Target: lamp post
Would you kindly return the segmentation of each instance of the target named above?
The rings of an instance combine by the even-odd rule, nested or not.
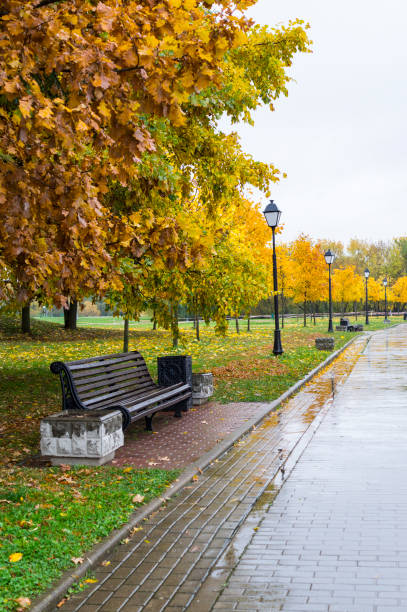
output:
[[[385,289],[385,317],[384,322],[387,323],[389,322],[387,314],[387,289],[388,281],[386,276],[383,281],[383,285]]]
[[[369,326],[368,306],[368,279],[370,275],[370,271],[367,267],[364,272],[365,280],[365,309],[366,313],[365,324]]]
[[[331,271],[331,266],[336,256],[329,250],[324,253],[325,260],[328,265],[329,269],[329,318],[328,333],[333,332],[332,311],[332,294]]]
[[[275,322],[273,354],[278,355],[283,353],[281,342],[281,336],[279,324],[279,312],[278,295],[277,272],[276,250],[275,245],[275,230],[278,225],[281,216],[281,212],[272,199],[263,212],[268,226],[272,228],[273,244],[273,278],[274,300]]]

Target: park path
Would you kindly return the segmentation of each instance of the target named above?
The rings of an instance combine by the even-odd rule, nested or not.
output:
[[[345,383],[367,342],[366,337],[359,337],[337,360],[309,383],[277,413],[272,414],[255,430],[209,467],[197,480],[186,487],[163,508],[143,523],[141,530],[136,530],[130,540],[120,545],[95,573],[97,581],[91,588],[74,596],[63,605],[64,612],[107,612],[170,611],[193,610],[205,612],[223,605],[223,609],[249,609],[255,609],[262,595],[254,595],[251,580],[261,575],[256,565],[252,565],[253,575],[244,574],[245,586],[234,587],[234,581],[241,576],[239,564],[228,588],[221,593],[223,586],[246,546],[257,546],[251,539],[262,527],[263,516],[270,517],[268,510],[283,482],[323,421],[333,402],[335,396]],[[261,551],[265,556],[267,541]]]
[[[407,325],[374,334],[368,345],[307,448],[272,505],[265,512],[257,513],[256,531],[237,564],[215,606],[216,610],[261,610],[295,612],[385,612],[407,610]]]

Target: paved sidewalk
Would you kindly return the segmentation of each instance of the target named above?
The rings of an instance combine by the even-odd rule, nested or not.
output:
[[[300,460],[269,509],[257,514],[256,530],[235,568],[215,606],[215,610],[261,610],[295,612],[385,612],[407,611],[407,326],[401,326],[374,335]]]
[[[110,559],[110,565],[100,567],[96,572],[97,582],[93,588],[75,596],[62,607],[63,612],[92,612],[180,611],[186,609],[208,612],[215,604],[221,586],[217,578],[218,570],[211,571],[221,560],[225,572],[224,553],[228,562],[234,561],[228,553],[230,544],[237,541],[234,536],[238,533],[238,542],[244,542],[238,527],[253,523],[253,506],[270,484],[270,480],[279,474],[287,456],[308,442],[332,400],[333,391],[344,382],[367,341],[359,337],[356,342],[329,367],[286,404],[280,412],[272,415],[259,427],[206,470],[197,481],[186,487],[179,495],[168,502],[167,508],[158,512],[143,524],[143,529],[135,532],[130,541],[117,548]],[[275,492],[266,498],[266,509]],[[248,534],[254,533],[249,526]]]

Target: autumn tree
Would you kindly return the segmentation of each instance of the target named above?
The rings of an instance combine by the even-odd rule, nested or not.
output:
[[[290,246],[290,252],[292,263],[292,272],[287,289],[288,295],[293,299],[294,303],[302,304],[304,321],[304,327],[306,324],[307,304],[324,300],[327,293],[327,285],[328,287],[326,264],[320,246],[314,243],[308,236],[300,235]]]
[[[407,302],[407,276],[403,276],[397,279],[397,280],[391,288],[389,293],[389,297],[391,301],[397,303],[401,309],[404,309]]]
[[[345,313],[347,305],[353,302],[358,302],[363,298],[364,292],[364,284],[361,276],[355,274],[355,266],[346,266],[348,267],[336,269],[332,277],[332,289],[333,301],[341,304],[342,313]]]
[[[197,0],[162,0],[158,2],[123,0],[85,3],[79,0],[53,2],[33,0],[4,0],[0,12],[0,219],[0,268],[8,269],[7,288],[3,281],[0,285],[0,300],[10,300],[9,287],[15,304],[26,305],[34,297],[60,305],[67,305],[68,296],[77,301],[85,295],[103,293],[108,288],[121,289],[119,257],[122,249],[136,259],[149,247],[152,253],[168,249],[170,258],[180,228],[174,216],[167,219],[152,209],[133,218],[134,207],[129,205],[118,212],[107,197],[115,186],[127,187],[137,182],[142,157],[157,150],[154,117],[162,117],[173,126],[180,126],[187,120],[183,104],[209,86],[221,87],[220,58],[243,41],[250,23],[239,10],[249,7],[255,0],[221,0],[216,3]]]

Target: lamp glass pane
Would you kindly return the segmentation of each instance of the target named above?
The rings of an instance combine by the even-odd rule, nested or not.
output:
[[[278,224],[281,212],[277,211],[272,211],[274,212],[264,212],[267,223],[270,227],[276,227]]]

